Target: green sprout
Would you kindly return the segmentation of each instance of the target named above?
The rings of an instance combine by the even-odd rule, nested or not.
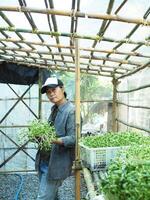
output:
[[[33,120],[33,121],[29,123],[29,128],[25,129],[22,130],[20,134],[20,140],[22,143],[28,141],[38,144],[39,149],[46,150],[50,150],[52,145],[52,143],[51,142],[56,139],[56,134],[54,126],[50,126],[50,124],[48,122],[39,120]]]

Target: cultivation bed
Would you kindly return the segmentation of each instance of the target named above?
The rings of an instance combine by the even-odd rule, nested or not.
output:
[[[81,159],[84,166],[88,168],[92,171],[98,171],[106,169],[113,159],[113,161],[114,161],[120,151],[124,150],[128,148],[127,146],[122,147],[118,147],[96,148],[90,148],[82,144],[80,144],[81,155]],[[122,153],[122,159],[124,155]]]

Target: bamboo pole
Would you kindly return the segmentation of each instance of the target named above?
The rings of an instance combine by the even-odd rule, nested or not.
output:
[[[6,149],[7,150],[16,150],[18,148],[16,147],[0,147],[0,150]],[[37,150],[37,148],[35,147],[25,147],[24,150],[31,149]],[[36,159],[32,160],[35,161],[35,160]]]
[[[150,84],[146,85],[144,85],[134,89],[126,90],[121,91],[117,90],[117,93],[128,93],[136,91],[143,89],[149,88],[150,86]]]
[[[56,15],[72,17],[72,16],[76,17],[85,18],[99,19],[108,20],[124,22],[129,23],[133,23],[147,26],[150,25],[150,20],[146,20],[143,18],[138,19],[136,18],[128,18],[117,15],[93,13],[85,13],[77,11],[71,10],[73,11],[68,11],[52,9],[45,9],[31,8],[22,6],[22,7],[1,6],[0,7],[0,11],[8,11],[23,12],[27,13],[28,12],[34,13],[47,14]]]
[[[150,107],[146,106],[142,106],[138,105],[134,106],[136,105],[131,105],[121,102],[117,101],[117,104],[124,105],[128,107],[135,108],[148,109],[150,109]]]
[[[72,67],[65,65],[66,66],[62,65],[58,65],[46,63],[47,64],[41,63],[43,64],[36,62],[37,63],[33,62],[27,61],[29,62],[25,63],[22,61],[16,61],[10,60],[6,60],[6,62],[14,63],[19,64],[26,65],[28,67],[37,67],[47,69],[55,70],[60,71],[75,72],[75,67]],[[93,75],[98,75],[106,77],[112,77],[111,73],[102,73],[101,71],[97,70],[88,69],[84,68],[80,68],[81,73],[83,73]]]
[[[0,126],[0,128],[29,128],[31,126],[27,125],[7,125],[3,126],[4,125]]]
[[[22,97],[20,100],[21,102],[22,100],[22,102],[27,108],[34,116],[36,118],[38,118],[36,114],[28,105],[23,99]],[[19,96],[15,90],[14,91],[13,86],[12,88],[10,84],[7,84],[10,89],[15,93],[18,98],[19,98]]]
[[[75,49],[75,47],[74,46],[70,46],[59,44],[54,45],[46,42],[38,42],[30,41],[23,39],[25,40],[21,40],[12,38],[0,38],[0,41],[9,42],[21,43],[29,45],[28,44],[34,45],[47,46],[57,48],[71,49]],[[79,49],[84,51],[88,51],[104,53],[117,54],[126,55],[130,56],[141,57],[150,58],[150,55],[147,55],[145,54],[132,51],[130,52],[119,51],[114,49],[105,49],[89,48],[84,48],[80,47]],[[36,50],[32,50],[33,52]]]
[[[9,162],[9,160],[11,160],[19,151],[23,150],[23,148],[28,144],[28,140],[27,142],[23,144],[24,145],[17,147],[19,148],[8,157],[7,156],[7,160],[6,158],[1,164],[0,162],[0,168],[4,166],[5,164]]]
[[[0,101],[7,101],[11,100],[9,101],[13,100],[14,102],[14,100],[18,100],[18,98],[0,98]],[[36,99],[37,101],[38,97],[36,97],[28,98],[30,97],[25,97],[21,99],[23,99],[23,100]]]
[[[143,63],[134,61],[125,60],[116,58],[111,58],[107,57],[109,58],[102,56],[93,56],[91,57],[87,55],[82,55],[79,57],[85,59],[100,60],[107,61],[123,64],[127,64],[139,66]],[[63,56],[70,57],[74,57],[74,54],[68,53],[53,52],[45,51],[47,52],[41,51],[43,52],[39,51],[23,49],[14,48],[0,47],[0,49],[4,50],[19,51],[27,53],[36,53],[42,55],[40,54],[46,55],[44,54],[48,55]],[[46,58],[38,58],[34,56],[28,56],[20,55],[13,53],[15,54],[7,54],[5,55],[5,53],[0,53],[3,55],[7,56],[9,55],[16,56],[20,57],[20,56],[24,58],[42,59],[49,60]],[[62,62],[65,60],[61,60]]]
[[[117,119],[115,120],[127,126],[141,130],[146,132],[150,133],[150,130],[148,129],[146,129],[142,127],[131,124],[129,124],[119,119]]]
[[[111,38],[105,37],[97,35],[96,36],[86,35],[82,35],[75,33],[66,33],[46,31],[42,30],[34,29],[25,29],[10,27],[0,27],[0,31],[8,31],[18,33],[28,33],[37,34],[53,36],[58,37],[60,36],[73,38],[74,36],[74,38],[85,39],[99,41],[117,42],[121,43],[134,44],[139,44],[149,46],[149,41],[146,41],[146,38],[145,41],[133,41],[127,38],[127,39],[118,40]]]
[[[0,131],[9,141],[11,141],[15,146],[16,144],[16,146],[15,150],[17,147],[20,148],[20,145],[17,144],[14,140],[1,130]],[[35,160],[29,153],[25,151],[25,145],[23,149],[22,147],[22,151],[32,160],[35,161]],[[3,147],[3,149],[4,149],[4,148]]]
[[[95,190],[91,175],[88,169],[83,167],[83,173],[86,184],[88,190],[88,194],[89,198],[87,199],[93,200],[96,196],[97,194]]]
[[[2,118],[1,120],[0,118],[0,124],[4,121],[9,114],[20,101],[30,89],[32,86],[31,84],[25,91],[18,99],[13,105],[12,107],[11,105],[11,107],[7,112]]]
[[[42,117],[42,97],[41,93],[42,81],[42,73],[40,67],[39,69],[39,78],[38,82],[39,88],[39,96],[38,109],[38,118],[41,119]]]
[[[116,89],[117,91],[117,85],[118,83],[116,79],[115,78],[114,76],[112,81],[113,85],[113,98],[112,113],[112,131],[115,131],[113,132],[117,131],[116,116],[116,109],[117,103],[116,105],[117,99],[117,94]]]
[[[2,53],[0,54],[5,56],[3,56],[3,61],[4,59],[7,63],[8,61],[13,63],[15,61],[13,61],[14,59],[13,58],[7,59],[7,56],[18,57],[22,59],[23,60],[17,60],[18,64],[21,63],[24,65],[29,65],[38,67],[38,65],[45,66],[50,66],[55,67],[59,69],[60,66],[60,70],[69,70],[74,71],[75,65],[74,67],[74,62],[69,61],[65,62],[67,63],[62,65],[58,64],[52,64],[52,62],[63,62],[62,60],[52,59],[46,59],[45,61],[45,58],[39,58],[28,56],[24,56],[16,54],[8,54],[6,55]],[[102,65],[90,64],[90,65],[89,69],[86,63],[79,63],[83,66],[79,68],[84,72],[84,70],[88,72],[90,71],[97,72],[99,75],[103,73],[101,72],[105,72],[108,74],[104,74],[111,77],[111,74],[114,74],[115,67],[114,69],[113,66]],[[115,74],[121,74],[119,75],[126,73],[123,71],[127,71],[126,67],[121,69],[118,69],[116,72],[115,70]],[[27,60],[30,58],[35,60],[33,61]],[[26,57],[27,58],[25,62],[22,61],[25,60]],[[49,63],[50,61],[51,63],[51,64]],[[72,64],[73,66],[70,65]],[[121,70],[121,72],[119,71],[120,70]],[[84,67],[85,66],[87,67]]]
[[[14,172],[15,174],[18,173],[24,173],[22,174],[26,173],[30,172],[29,173],[33,172],[31,173],[35,172],[33,173],[37,174],[37,171],[35,170],[12,170],[2,171],[1,169],[0,173],[3,174],[11,174],[11,176]]]
[[[117,78],[117,80],[118,80],[125,77],[135,74],[136,72],[140,71],[145,68],[149,66],[150,66],[150,59],[149,61],[137,68],[133,70],[132,71],[125,74]]]
[[[124,67],[119,67],[119,69],[117,65],[113,65],[109,66],[111,65],[95,64],[90,64],[89,67],[104,68],[112,69],[115,70],[117,66],[117,70],[126,71],[131,71],[128,68]],[[24,58],[22,59],[27,58],[36,59],[45,60],[45,58],[38,57],[34,56],[29,56],[29,55],[27,56],[21,55],[10,53],[8,54],[7,52],[7,56],[14,56]],[[64,62],[60,59],[52,59],[46,58],[47,61],[60,62]],[[34,53],[41,54],[46,52],[38,51],[36,52],[32,51],[29,53]],[[73,63],[75,62],[71,61],[67,60],[69,61],[64,61],[70,64],[75,64]],[[82,65],[88,66],[87,65],[87,63],[81,62],[79,63]],[[16,51],[13,47],[13,49],[7,48],[7,50],[11,50]],[[50,52],[49,51],[45,54],[49,55]],[[1,55],[6,55],[6,53],[1,53]],[[2,48],[0,47],[1,50],[5,48],[2,47]],[[16,49],[19,51],[20,51],[20,49]],[[25,52],[22,50],[21,50],[21,51]],[[27,50],[26,52],[28,52]],[[113,72],[112,70],[111,72]],[[117,74],[117,71],[116,72]]]
[[[80,186],[81,182],[80,177],[80,171],[77,167],[80,161],[80,150],[79,146],[80,132],[80,59],[79,48],[78,39],[75,39],[75,47],[76,45],[75,54],[75,63],[76,67],[75,72],[75,77],[76,83],[75,81],[76,88],[75,86],[76,91],[75,96],[76,115],[76,148],[75,165],[75,177],[76,175],[75,184],[75,192],[76,200],[80,200]]]

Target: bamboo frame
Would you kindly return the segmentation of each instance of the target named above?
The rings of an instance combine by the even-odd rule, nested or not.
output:
[[[36,30],[30,29],[25,29],[10,27],[0,27],[0,32],[3,31],[8,31],[18,33],[29,33],[33,34],[48,35],[54,37],[52,36],[57,37],[61,37],[59,36],[73,38],[83,39],[99,41],[103,41],[112,42],[132,44],[143,44],[141,45],[149,46],[149,41],[133,41],[129,39],[115,40],[117,39],[102,37],[98,35],[81,35],[76,33],[56,32],[53,31],[53,32],[41,30],[34,29]]]
[[[134,89],[119,91],[121,90],[118,91],[117,89],[117,93],[128,93],[138,91],[142,89],[149,88],[150,86],[150,84],[146,85],[144,85],[140,87]]]
[[[22,102],[28,109],[33,115],[35,118],[39,118],[38,117],[35,113],[27,104],[26,102],[25,104],[25,102],[22,97],[21,99],[18,94],[16,92],[11,86],[10,84],[7,84],[9,88],[13,91],[18,98],[20,98],[20,102],[21,100]]]
[[[115,54],[126,55],[130,56],[141,57],[150,58],[150,56],[149,55],[145,55],[137,52],[132,51],[130,52],[119,51],[114,49],[107,50],[107,49],[89,48],[85,48],[81,47],[79,49],[83,51],[87,51],[103,53]],[[24,44],[38,45],[46,47],[47,46],[57,48],[71,49],[75,49],[75,47],[73,46],[69,46],[60,44],[56,44],[56,45],[44,42],[45,43],[41,42],[37,42],[25,40],[21,40],[9,38],[3,39],[5,38],[0,38],[0,41],[7,42],[12,42]],[[22,51],[25,49],[18,48],[18,50]],[[30,51],[34,52],[38,52],[37,51],[33,49],[33,50]],[[1,48],[2,50],[2,47]],[[11,48],[10,49],[11,51]],[[42,54],[42,51],[41,52]]]
[[[75,12],[74,10],[72,11],[57,10],[53,9],[40,9],[24,7],[12,7],[0,6],[0,11],[11,11],[22,12],[27,13],[28,12],[44,14],[58,15],[72,17],[72,16],[76,17],[98,19],[108,20],[115,21],[131,23],[133,23],[147,26],[150,25],[150,20],[140,19],[127,18],[116,15],[106,14],[87,13],[79,12],[80,11]]]
[[[80,112],[80,57],[79,46],[79,42],[77,38],[75,41],[76,50],[75,48],[75,66],[76,64],[75,73],[76,71],[75,76],[76,74],[75,79],[76,79],[75,83],[75,102],[76,110],[75,114],[76,118],[75,117],[76,127],[76,143],[75,160],[75,174],[76,178],[75,185],[76,185],[75,192],[76,200],[80,200],[80,184],[81,180],[80,175],[80,171],[77,167],[80,160],[80,149],[79,145],[80,133],[80,119],[81,121]]]
[[[149,66],[150,66],[150,61],[147,62],[139,67],[140,68],[137,68],[128,73],[125,74],[117,78],[118,80],[122,78],[124,78],[128,76],[130,76],[138,72],[139,71],[140,71],[145,68]]]
[[[68,57],[72,57],[75,55],[70,53],[66,53],[54,52],[52,53],[48,51],[41,51],[31,50],[23,48],[24,49],[14,48],[6,48],[0,47],[1,50],[5,50],[18,51],[28,53],[32,53],[46,55],[64,56]],[[127,64],[139,66],[142,64],[139,62],[135,62],[124,60],[113,58],[109,58],[94,56],[93,54],[92,59],[90,56],[86,55],[80,55],[80,58],[86,59],[99,60],[103,60],[108,61],[115,62],[123,64]],[[17,57],[18,56],[20,56],[24,58],[25,56],[18,55],[14,53],[13,55]],[[27,56],[27,57],[35,59],[39,59],[36,57],[30,56]],[[8,56],[12,54],[7,53]],[[42,58],[38,58],[40,59],[42,59]]]
[[[139,57],[150,58],[150,56],[149,55],[145,55],[137,52],[132,51],[130,52],[126,52],[120,51],[113,49],[105,49],[89,48],[84,48],[80,47],[80,50],[85,51],[90,51],[94,53],[94,52],[99,53],[97,52],[101,53],[118,54],[123,55]],[[23,40],[11,39],[9,38],[5,39],[1,39],[0,37],[0,41],[9,42],[21,43],[25,44],[29,45],[28,44],[44,46],[45,47],[49,46],[49,47],[69,49],[72,50],[70,49],[75,49],[75,47],[74,46],[70,46],[59,44],[55,45],[47,43],[37,42]],[[38,51],[34,49],[32,49],[33,47],[30,49],[26,49],[21,47],[17,48],[5,47],[6,48],[1,47],[0,46],[1,50],[9,50],[26,52],[27,50],[27,52],[38,53],[43,54],[47,52],[45,51]],[[73,54],[72,52],[71,54]]]
[[[6,159],[0,164],[0,169],[2,167],[14,157],[19,151],[23,150],[23,149],[27,144],[29,142],[27,142],[21,146],[19,146],[17,150],[13,153]]]
[[[43,62],[37,61],[36,60],[36,64],[32,61],[27,61],[26,64],[28,66],[32,66],[42,68],[51,69],[55,70],[54,69],[62,71],[66,71],[73,72],[75,71],[75,66],[71,66],[69,63],[64,65],[56,64],[44,63],[45,59],[41,59],[42,61]],[[108,66],[99,66],[98,64],[96,68],[91,67],[89,68],[82,67],[80,68],[82,73],[92,74],[104,76],[109,77],[111,77],[111,74],[115,73],[114,72],[113,66],[112,69],[108,70],[110,67]],[[23,64],[24,64],[23,61],[19,60],[15,62],[12,59],[12,63]],[[123,74],[123,72],[118,72],[117,70],[116,75],[118,74],[119,75]],[[21,56],[16,56],[19,57]],[[91,65],[94,66],[96,65]]]
[[[146,132],[150,133],[150,130],[149,129],[141,128],[143,127],[132,125],[134,124],[129,124],[121,120],[116,118],[116,122],[117,121],[127,126],[141,130]]]
[[[102,68],[107,69],[111,69],[115,70],[116,68],[115,64],[114,66],[106,65],[94,64],[90,64],[90,67],[88,69],[95,70],[94,69],[94,67],[98,68],[99,66],[99,70],[105,71],[101,69],[104,69]],[[20,59],[29,58],[34,60],[45,61],[45,58],[32,56],[25,56],[16,54],[9,53],[8,55],[8,52],[6,56],[10,56],[13,57],[15,55],[17,57],[22,58]],[[116,70],[121,70],[122,72],[123,73],[116,71],[116,75],[117,73],[119,74],[123,74],[124,71],[129,71],[127,72],[131,71],[129,69],[124,67],[125,68],[121,68],[121,67]],[[62,60],[58,59],[48,59],[47,57],[46,61],[53,62],[62,62]],[[68,62],[63,66],[67,65],[65,66],[72,64],[74,65],[74,62],[72,61],[67,61],[69,60],[65,61]],[[88,66],[87,65],[87,64],[83,62],[79,63],[83,66]],[[28,59],[26,63],[30,64],[31,63],[33,62],[29,62]],[[5,53],[1,53],[1,55],[5,55]],[[69,66],[67,67],[74,68],[70,66]],[[88,68],[85,68],[83,67],[83,69],[87,69]],[[113,71],[109,71],[112,73],[113,73]],[[18,62],[20,62],[19,59]],[[37,61],[36,64],[38,64]],[[56,65],[58,64],[53,64]],[[34,62],[32,63],[34,64]]]
[[[12,139],[6,134],[1,130],[0,131],[1,133],[13,143],[16,147],[17,149],[17,147],[20,148],[20,145],[19,145]],[[36,160],[29,154],[29,153],[24,150],[25,148],[20,149],[31,159],[34,161]],[[3,166],[3,163],[0,164]],[[13,157],[14,156],[10,157],[13,158]],[[6,161],[5,164],[7,163]],[[9,158],[9,160],[10,160],[10,159]]]
[[[126,1],[123,1],[116,10],[113,16],[111,13],[114,1],[109,2],[107,10],[107,14],[84,13],[79,11],[80,1],[77,5],[77,11],[76,6],[72,1],[72,11],[66,11],[56,10],[52,1],[50,1],[48,6],[45,2],[46,9],[28,8],[25,3],[18,7],[4,6],[0,6],[0,15],[8,25],[8,27],[0,27],[1,32],[5,37],[4,39],[0,40],[4,47],[7,46],[2,42],[5,40],[10,41],[17,45],[21,49],[21,43],[25,43],[30,47],[32,52],[34,52],[34,48],[33,46],[34,42],[25,41],[21,33],[28,33],[35,34],[39,37],[40,41],[39,45],[46,46],[51,54],[55,64],[58,62],[54,60],[54,56],[56,56],[52,53],[51,46],[58,48],[62,61],[66,64],[62,50],[63,46],[59,43],[59,36],[70,37],[70,46],[65,46],[71,51],[70,55],[74,62],[74,57],[72,49],[73,44],[72,41],[73,38],[80,38],[85,39],[94,40],[93,48],[82,48],[83,51],[91,51],[91,56],[85,58],[90,61],[87,67],[89,71],[92,59],[99,59],[92,55],[96,52],[103,53],[107,53],[107,57],[100,57],[101,61],[102,59],[104,64],[106,61],[115,62],[120,62],[118,68],[117,66],[113,72],[114,73],[110,72],[112,76],[118,73],[117,70],[123,64],[130,64],[130,62],[126,59],[122,61],[114,59],[108,59],[108,56],[114,54],[127,55],[127,58],[133,56],[149,58],[149,55],[143,55],[134,51],[132,52],[126,52],[116,51],[117,47],[125,43],[130,44],[134,44],[139,46],[144,45],[149,46],[149,37],[144,40],[146,41],[133,41],[129,38],[134,32],[141,24],[149,26],[150,25],[150,21],[146,19],[147,17],[148,9],[142,19],[133,19],[122,17],[117,15],[121,8],[125,5]],[[135,23],[136,25],[135,27],[125,39],[119,40],[103,36],[105,32],[109,25],[113,21],[117,21],[125,23]],[[81,35],[76,33],[77,28],[77,24],[78,18],[82,18],[103,20],[102,24],[99,31],[95,36]],[[15,25],[11,21],[5,14],[6,13],[2,11],[16,12],[21,13],[22,11],[30,24],[32,30],[28,29],[14,29]],[[71,26],[70,33],[59,33],[58,30],[56,18],[57,15],[62,16],[67,16],[71,18]],[[50,31],[39,30],[35,24],[31,15],[33,13],[37,13],[42,14],[47,16]],[[116,47],[111,50],[105,50],[95,49],[96,43],[103,41],[119,43]],[[43,34],[55,36],[56,41],[56,45],[49,45],[45,43],[42,37]],[[17,34],[21,41],[18,40],[6,39],[10,37],[6,34],[6,31],[11,31]],[[50,22],[50,17],[51,16],[54,28],[54,32]],[[100,73],[92,73],[90,74],[101,75]],[[5,47],[3,53],[7,54]],[[135,61],[135,65],[139,65]],[[41,55],[38,51],[40,58],[42,54]],[[125,69],[123,66],[122,68],[124,71]],[[29,56],[29,52],[25,52],[28,54]],[[12,60],[8,61],[11,62]]]
[[[86,55],[79,56],[85,61],[80,62],[80,73],[108,77],[112,77],[114,81],[113,108],[114,124],[113,129],[116,130],[116,107],[118,102],[116,98],[116,89],[115,89],[118,80],[134,74],[139,71],[150,65],[150,62],[142,63],[136,61],[136,58],[150,58],[150,54],[145,54],[135,51],[142,47],[150,47],[150,36],[141,41],[137,41],[130,39],[130,38],[141,25],[146,26],[150,26],[150,20],[147,20],[149,13],[149,8],[145,13],[141,19],[133,18],[132,19],[119,16],[119,12],[128,1],[124,0],[118,7],[112,15],[114,1],[109,1],[106,14],[88,13],[80,12],[80,1],[77,1],[77,6],[73,0],[72,3],[72,10],[67,11],[57,10],[54,7],[53,1],[51,0],[47,6],[45,2],[46,9],[27,8],[24,1],[23,6],[12,7],[0,6],[0,15],[6,24],[6,27],[0,27],[0,33],[3,36],[0,40],[1,45],[0,50],[0,60],[11,63],[24,64],[28,67],[34,66],[35,67],[48,69],[71,72],[75,72],[75,68],[74,64],[75,60],[75,56],[74,51],[75,51],[74,40],[76,38],[93,41],[92,47],[78,47],[80,51],[90,54],[90,56]],[[136,26],[128,33],[124,39],[105,37],[105,33],[109,26],[113,22],[129,23]],[[99,32],[92,35],[82,35],[77,33],[78,19],[82,20],[83,19],[89,20],[95,19],[100,22]],[[17,12],[17,14],[24,14],[31,28],[27,29],[15,28],[15,24],[7,16],[5,11],[13,12]],[[39,30],[32,18],[32,13],[38,13],[47,17],[49,29],[49,31]],[[71,21],[70,32],[60,33],[57,24],[57,15],[69,17]],[[117,43],[113,49],[106,49],[96,48],[97,43],[102,43],[100,42]],[[24,33],[28,33],[36,35],[39,41],[35,42],[26,40],[23,36]],[[128,52],[117,50],[122,44],[126,45],[134,45],[134,48]],[[64,45],[60,43],[60,36],[70,38],[70,45]],[[44,40],[44,35],[54,37],[55,44],[50,44]],[[41,104],[42,100],[39,94],[39,110],[38,117],[41,118]],[[39,45],[47,48],[47,51],[38,51],[36,47]],[[16,34],[19,39],[10,38],[9,32]],[[148,109],[148,107],[127,105],[125,106],[137,108]],[[95,60],[104,62],[101,64],[93,64],[94,59]],[[17,48],[10,48],[10,42],[16,45]],[[51,59],[43,58],[46,54],[51,55]],[[71,53],[64,53],[63,49],[68,49]],[[125,55],[124,59],[118,59],[120,55]],[[120,92],[133,92],[133,90],[129,90],[127,91],[117,91]],[[37,54],[37,58],[31,55],[32,53]],[[65,60],[67,56],[71,58],[69,61]],[[133,61],[129,60],[130,56],[134,57]],[[144,89],[142,86],[134,90]],[[1,121],[5,119],[9,113],[9,111]],[[58,49],[58,52],[54,52],[53,48]],[[101,53],[107,54],[104,57],[100,55]],[[27,45],[28,48],[22,48],[23,45]],[[18,53],[19,52],[24,52],[25,56]],[[59,55],[61,59],[54,58]],[[118,58],[114,58],[113,55],[118,56]],[[98,56],[93,55],[96,53],[99,54]],[[106,64],[110,61],[111,65]],[[149,88],[148,84],[145,88]],[[12,50],[12,53],[7,52]],[[23,102],[23,97],[20,98]],[[10,111],[15,107],[15,104]],[[130,65],[130,69],[129,67],[125,65]],[[60,62],[64,64],[59,64]]]
[[[117,102],[116,104],[117,100],[117,88],[118,82],[115,78],[115,76],[112,81],[113,87],[113,98],[112,113],[112,131],[116,132],[117,130],[116,118],[117,112]]]
[[[150,107],[146,106],[142,106],[136,105],[138,106],[132,105],[131,105],[121,102],[117,101],[117,104],[124,105],[128,107],[135,108],[146,109],[150,109]]]
[[[28,91],[32,86],[33,85],[30,85],[23,94],[19,97],[18,98],[18,99],[15,103],[8,111],[0,120],[0,125],[4,120],[14,108],[19,102]]]
[[[27,65],[25,66],[29,67],[31,66],[36,67],[48,69],[60,71],[75,72],[75,69],[76,68],[72,67],[65,65],[66,66],[61,65],[49,64],[47,63],[46,65],[39,63],[36,64],[32,62],[29,62],[25,64]],[[80,68],[81,73],[83,73],[93,75],[98,75],[106,77],[111,77],[111,76],[109,72],[106,74],[107,73],[103,73],[99,70],[94,70],[82,68]],[[22,61],[11,61],[11,63],[24,64]]]
[[[39,87],[39,96],[38,109],[38,119],[41,119],[42,117],[42,96],[41,92],[42,82],[42,76],[40,68],[39,70],[39,79],[38,83]]]

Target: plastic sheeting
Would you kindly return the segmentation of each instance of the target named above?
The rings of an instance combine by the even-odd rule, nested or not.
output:
[[[119,130],[134,130],[133,126],[134,127],[139,127],[139,132],[143,129],[150,131],[150,94],[150,87],[143,88],[145,87],[143,86],[149,86],[150,80],[149,82],[150,71],[149,67],[148,67],[136,73],[127,78],[124,78],[121,82],[118,87],[118,90],[122,90],[122,91],[135,89],[139,87],[139,89],[135,91],[122,93],[118,93],[117,97],[118,101],[123,103],[127,105],[118,104],[118,112],[117,114],[119,119],[121,120],[130,126],[124,125],[126,124],[119,123],[118,126]],[[138,129],[135,128],[136,132]],[[125,106],[128,105],[130,106]]]
[[[28,67],[24,65],[18,65],[13,63],[9,63],[3,62],[0,65],[0,83],[18,84],[21,85],[28,85],[36,83],[38,83],[39,75],[39,68],[35,67]],[[49,71],[45,69],[40,69],[42,74],[42,82],[44,82],[47,77],[50,76],[50,71]]]

